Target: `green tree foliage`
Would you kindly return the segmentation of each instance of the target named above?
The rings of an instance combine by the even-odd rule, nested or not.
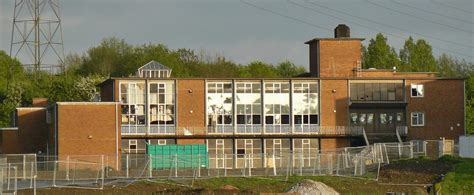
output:
[[[467,133],[470,134],[474,134],[474,70],[472,73],[471,71],[471,76],[465,81],[466,83],[466,125]]]
[[[389,46],[387,42],[387,39],[382,33],[377,34],[375,39],[371,39],[367,48],[363,47],[363,68],[391,69],[395,66],[399,66],[400,62],[394,48]]]
[[[437,66],[436,61],[432,53],[432,47],[425,40],[421,39],[417,40],[416,44],[411,36],[405,42],[404,47],[400,51],[401,67],[400,69],[404,71],[437,71]]]
[[[278,77],[278,75],[277,71],[274,66],[270,65],[271,64],[266,64],[260,61],[254,61],[249,64],[241,69],[240,76],[241,77],[253,78],[266,77]]]
[[[291,77],[305,73],[305,69],[302,67],[297,66],[289,61],[286,61],[279,63],[276,68],[276,70],[279,76],[282,77]]]

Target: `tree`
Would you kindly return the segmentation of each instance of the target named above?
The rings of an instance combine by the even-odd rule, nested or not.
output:
[[[255,61],[248,64],[248,65],[241,68],[240,76],[250,78],[250,77],[255,78],[264,77],[277,77],[278,75],[277,71],[275,69],[272,65],[263,63],[264,62],[259,61]]]
[[[427,41],[421,39],[417,39],[416,44],[411,36],[405,42],[403,49],[400,50],[400,57],[402,66],[400,70],[409,71],[436,71],[437,69],[436,65],[436,61],[432,53],[432,48]]]
[[[370,39],[367,49],[363,49],[363,54],[365,54],[363,58],[363,68],[371,68],[386,69],[390,69],[395,66],[399,66],[400,62],[394,48],[389,46],[387,43],[387,38],[380,33],[376,35],[375,41],[374,39]]]
[[[276,70],[279,76],[282,77],[293,77],[304,73],[305,71],[306,70],[302,67],[297,66],[289,61],[288,60],[282,62],[277,65]]]

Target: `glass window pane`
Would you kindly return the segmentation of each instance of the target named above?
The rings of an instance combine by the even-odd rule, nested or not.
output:
[[[380,124],[387,124],[388,118],[386,113],[382,113],[378,116],[380,116]]]
[[[357,113],[350,113],[350,116],[351,124],[356,125],[357,125],[357,121],[358,115]]]

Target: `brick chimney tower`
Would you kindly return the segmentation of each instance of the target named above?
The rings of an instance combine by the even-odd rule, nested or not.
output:
[[[361,38],[350,38],[350,28],[344,24],[339,24],[334,31],[334,38],[315,38],[304,43],[309,45],[310,67],[310,73],[312,77],[351,77],[355,75],[355,70],[361,61],[361,42],[365,39]]]

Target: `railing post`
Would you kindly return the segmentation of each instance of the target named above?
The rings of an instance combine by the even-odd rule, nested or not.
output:
[[[178,156],[179,155],[175,154],[175,176],[177,179],[178,175]]]
[[[23,174],[23,178],[25,181],[26,177],[26,156],[27,155],[23,154],[23,171],[22,169]]]
[[[126,167],[126,178],[129,178],[129,154],[126,154],[126,164],[125,162],[126,166],[125,169]]]
[[[70,158],[68,154],[66,160],[67,160],[66,163],[66,180],[69,180],[69,160]]]

